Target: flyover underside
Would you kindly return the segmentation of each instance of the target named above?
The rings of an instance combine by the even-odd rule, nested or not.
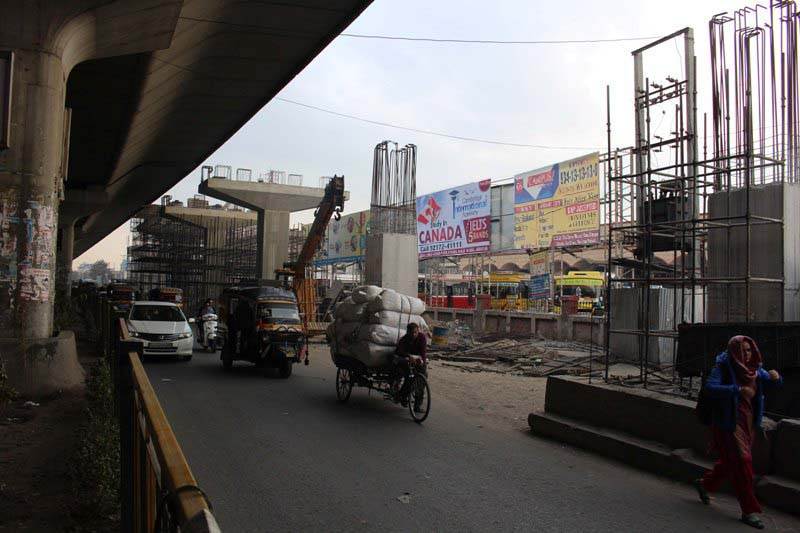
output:
[[[228,0],[146,0],[33,2],[13,0],[4,4],[0,18],[0,56],[10,64],[12,76],[0,76],[0,101],[10,94],[9,136],[0,141],[0,337],[19,344],[22,349],[13,366],[33,377],[58,355],[38,353],[39,340],[51,337],[53,330],[58,229],[63,248],[59,258],[66,265],[180,180],[222,144],[273,97],[370,3],[362,0],[255,2]],[[61,202],[66,200],[64,216],[60,216]],[[27,377],[13,374],[13,382]]]
[[[75,255],[81,254],[136,212],[142,205],[149,204],[193,170],[259,110],[301,70],[371,2],[360,0],[343,0],[321,3],[287,1],[278,3],[236,2],[229,0],[210,0],[184,3],[181,7],[169,48],[126,57],[112,57],[79,65],[68,79],[67,99],[74,107],[72,137],[77,141],[70,149],[68,189],[102,185],[112,195],[109,206],[97,212],[88,211],[78,223],[75,238]]]

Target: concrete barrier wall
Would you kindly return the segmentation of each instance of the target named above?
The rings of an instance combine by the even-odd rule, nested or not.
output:
[[[800,457],[797,456],[800,449],[800,420],[783,419],[777,424],[777,428],[775,432],[773,446],[773,469],[781,475],[795,480],[800,481]]]
[[[580,378],[564,376],[553,376],[548,378],[545,405],[545,412],[589,424],[596,427],[612,429],[639,438],[660,443],[674,450],[690,449],[702,456],[707,456],[710,436],[709,428],[697,421],[695,411],[695,401],[664,395],[653,391],[620,387],[596,382],[591,384]],[[757,474],[771,474],[800,481],[800,456],[796,453],[800,448],[800,421],[786,419],[777,423],[765,418],[763,422],[765,434],[758,432],[753,451],[754,468]]]
[[[439,322],[461,321],[472,327],[475,332],[492,333],[509,333],[515,335],[529,335],[551,340],[590,342],[593,340],[595,344],[605,345],[605,317],[591,317],[583,315],[563,316],[551,313],[542,313],[499,311],[494,310],[478,311],[461,309],[439,308],[427,308],[423,316],[429,324]]]
[[[625,432],[637,437],[662,443],[674,449],[689,448],[702,452],[706,450],[708,445],[707,428],[698,422],[694,412],[694,402],[684,399],[667,397],[652,391],[616,387],[602,383],[589,383],[570,377],[550,377],[547,383],[545,411],[595,425]]]

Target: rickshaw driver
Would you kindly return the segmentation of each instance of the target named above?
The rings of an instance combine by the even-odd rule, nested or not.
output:
[[[408,384],[408,376],[410,372],[410,355],[419,356],[422,360],[422,366],[418,371],[427,377],[427,359],[426,355],[427,341],[425,335],[420,332],[418,323],[408,323],[406,334],[399,340],[394,358],[394,373],[393,388],[395,392],[395,397],[400,399],[403,406],[407,406],[407,400],[406,395]],[[404,379],[402,389],[398,390],[400,379]]]

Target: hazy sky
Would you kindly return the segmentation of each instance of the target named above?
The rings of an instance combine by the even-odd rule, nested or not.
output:
[[[319,176],[344,173],[351,196],[346,212],[368,209],[374,144],[386,139],[418,145],[417,188],[420,194],[483,178],[498,179],[606,147],[605,85],[611,84],[612,146],[633,145],[633,64],[630,52],[648,41],[588,44],[530,45],[446,44],[365,39],[340,36],[280,93],[281,97],[372,120],[462,136],[514,143],[575,148],[521,148],[448,139],[360,122],[273,100],[205,162],[261,170],[277,169],[304,175],[304,184],[317,186]],[[350,33],[483,40],[565,40],[664,36],[689,25],[695,29],[700,114],[710,108],[708,20],[712,15],[747,5],[738,0],[675,0],[671,2],[574,0],[568,3],[539,0],[505,0],[489,3],[482,0],[376,0],[346,31]],[[128,232],[127,222],[76,260],[75,265],[103,258],[117,266],[124,255]],[[648,63],[677,78],[682,77],[681,45],[663,47]],[[168,193],[183,200],[196,193],[200,174],[198,168]],[[293,216],[294,220],[309,220],[310,212]]]

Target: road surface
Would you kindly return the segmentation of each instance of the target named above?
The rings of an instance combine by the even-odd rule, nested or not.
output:
[[[335,370],[322,347],[316,346],[311,367],[296,366],[290,379],[267,378],[250,364],[237,363],[231,373],[224,373],[216,355],[197,352],[191,363],[147,361],[147,371],[200,485],[210,496],[220,527],[227,532],[306,531],[693,531],[751,531],[738,522],[738,505],[729,495],[717,498],[711,509],[700,504],[690,488],[501,424],[493,426],[473,417],[444,391],[437,395],[435,376],[432,380],[432,411],[423,426],[412,422],[406,410],[356,388],[348,404],[336,403],[334,380]],[[770,531],[799,531],[800,521],[769,509],[764,519]]]

